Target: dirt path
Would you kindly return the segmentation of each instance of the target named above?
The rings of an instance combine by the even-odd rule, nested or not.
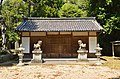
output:
[[[29,66],[25,66],[19,67],[15,66],[9,67],[0,67],[0,79],[103,79],[114,78],[118,78],[120,75],[120,70],[116,70],[108,68],[109,67],[101,66],[97,66],[81,65],[33,65]]]

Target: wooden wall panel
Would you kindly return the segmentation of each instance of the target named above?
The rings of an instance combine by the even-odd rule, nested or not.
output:
[[[59,35],[59,32],[47,32],[47,35]]]
[[[95,32],[89,32],[89,36],[97,36],[97,33]]]
[[[22,36],[29,36],[29,32],[22,32]]]
[[[71,32],[60,32],[61,35],[69,35],[67,34],[71,35]]]
[[[31,32],[31,36],[46,36],[46,32]]]
[[[72,35],[75,36],[88,36],[88,32],[72,32]]]
[[[78,52],[77,54],[78,47],[79,49],[78,40],[82,39],[80,40],[84,41],[82,42],[87,44],[87,49],[89,48],[88,37],[78,37],[80,36],[74,37],[70,35],[64,35],[66,36],[60,35],[56,35],[58,36],[53,36],[39,37],[34,37],[36,36],[32,37],[31,38],[31,45],[30,43],[31,47],[31,53],[33,49],[34,51],[33,45],[37,43],[39,40],[43,41],[42,46],[43,55],[42,53],[44,59],[45,58],[67,58],[65,57],[69,58],[68,57],[72,58],[74,58],[72,57],[77,58]]]

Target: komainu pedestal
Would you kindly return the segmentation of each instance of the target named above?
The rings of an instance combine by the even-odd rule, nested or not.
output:
[[[87,51],[83,50],[79,50],[77,51],[78,53],[78,61],[81,60],[79,61],[83,60],[87,60]]]
[[[34,63],[42,63],[42,51],[40,51],[39,49],[37,50],[32,51],[33,54],[33,58],[31,62]]]
[[[41,47],[42,41],[38,41],[38,43],[36,44],[34,44],[34,48],[36,48],[32,51],[33,55],[33,59],[30,61],[33,63],[42,63],[43,62],[42,58],[42,54]]]

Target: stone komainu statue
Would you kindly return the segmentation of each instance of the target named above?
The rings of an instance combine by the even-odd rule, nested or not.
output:
[[[86,44],[84,44],[83,45],[82,40],[78,40],[79,48],[80,51],[81,49],[86,47]]]
[[[34,45],[35,50],[41,50],[41,47],[42,41],[38,41],[38,42],[39,43],[35,44]]]

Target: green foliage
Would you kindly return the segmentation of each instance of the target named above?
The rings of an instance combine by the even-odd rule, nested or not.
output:
[[[111,33],[113,29],[120,29],[120,19],[117,17],[114,16],[110,17],[110,18],[106,20],[106,22],[104,26],[106,32],[109,34]]]
[[[7,30],[10,30],[15,28],[18,24],[16,24],[22,20],[22,16],[26,14],[26,7],[23,2],[22,0],[6,0],[3,5],[2,12],[3,16],[7,26]]]
[[[88,10],[89,0],[32,0],[35,5],[34,4],[31,8],[31,15],[37,17],[63,17],[61,16],[65,14],[64,11],[64,9],[68,9],[68,13],[70,12],[70,14],[71,15],[67,14],[66,13],[66,17],[76,17],[80,16],[78,17],[83,16],[87,16]],[[70,11],[69,10],[70,7]],[[65,8],[66,7],[68,8]]]
[[[112,0],[106,0],[107,5],[110,5],[112,2]]]
[[[12,43],[13,43],[18,40],[19,40],[19,36],[18,35],[15,31],[15,28],[22,22],[23,16],[24,15],[26,15],[27,11],[26,13],[26,8],[27,6],[23,4],[25,3],[21,0],[5,0],[5,1],[2,8],[2,15],[4,19],[6,26],[7,29],[6,30],[7,44]]]
[[[60,16],[58,17],[86,17],[88,14],[89,4],[89,0],[64,0],[65,4],[63,5],[59,11],[58,15]]]
[[[33,7],[32,16],[37,17],[58,17],[58,13],[57,15],[58,11],[63,4],[63,1],[61,0],[32,0],[35,4]]]
[[[79,9],[79,7],[77,5],[69,3],[65,3],[61,8],[61,10],[60,8],[58,15],[59,13],[59,17],[78,17],[83,16],[83,13],[81,9]]]
[[[89,7],[89,0],[64,0],[65,3],[69,2],[70,3],[78,5],[80,9],[88,9]]]
[[[7,34],[8,39],[9,37],[8,42],[9,42],[13,43],[19,40],[20,40],[19,35],[15,32],[11,30],[6,32]]]
[[[17,59],[18,61],[18,55],[13,54],[13,53],[8,50],[0,50],[0,63],[2,63],[9,61],[13,61]],[[1,67],[2,64],[0,64]]]
[[[104,26],[106,33],[109,34],[113,31],[112,30],[116,29],[120,29],[120,18],[119,20],[120,14],[120,7],[119,9],[120,4],[120,0],[90,0],[90,4],[91,4],[89,8],[89,16],[96,16],[99,22],[102,26]]]

